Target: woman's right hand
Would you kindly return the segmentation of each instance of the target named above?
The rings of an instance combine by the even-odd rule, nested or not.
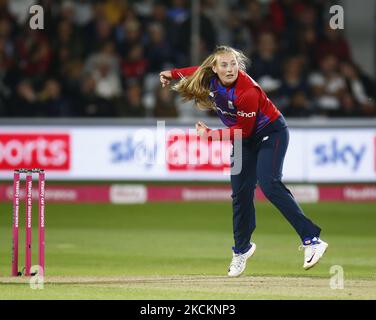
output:
[[[201,137],[207,137],[208,134],[211,130],[206,124],[201,121],[198,121],[195,126],[196,127],[197,135],[199,135]]]
[[[172,74],[170,70],[168,70],[160,72],[160,81],[162,85],[162,87],[165,87],[169,85],[172,79]]]

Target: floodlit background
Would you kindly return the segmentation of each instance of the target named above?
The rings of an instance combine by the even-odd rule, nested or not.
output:
[[[4,117],[135,117],[146,118],[159,117],[185,118],[195,111],[180,103],[171,91],[161,89],[158,80],[160,70],[197,64],[219,44],[226,44],[242,50],[252,60],[248,72],[260,84],[287,117],[375,117],[375,4],[373,0],[349,1],[337,1],[315,0],[307,1],[285,0],[278,1],[214,0],[127,1],[123,0],[95,1],[55,1],[18,0],[14,1],[1,1],[0,32],[1,76],[0,115]],[[34,31],[30,29],[28,7],[38,3],[44,8],[44,30]],[[330,19],[339,11],[330,12],[330,7],[341,4],[344,13],[343,30],[330,28]]]
[[[0,280],[2,284],[0,298],[115,298],[206,299],[297,298],[364,299],[375,298],[376,240],[374,232],[376,225],[376,3],[372,0],[349,1],[303,0],[144,0],[70,1],[0,0]],[[302,253],[296,252],[299,240],[289,225],[258,189],[256,195],[257,225],[253,240],[258,244],[258,252],[248,266],[242,288],[224,276],[231,258],[232,234],[231,191],[226,173],[231,146],[227,143],[197,144],[194,128],[195,121],[202,120],[212,127],[223,127],[214,113],[198,111],[192,103],[183,103],[175,93],[159,85],[159,71],[199,64],[216,46],[223,44],[242,50],[251,59],[247,72],[257,81],[286,118],[290,128],[291,139],[284,167],[284,180],[308,215],[323,228],[322,238],[330,244],[329,251],[317,267],[305,273],[302,267]],[[13,168],[37,168],[46,169],[46,290],[28,290],[24,279],[10,279]],[[339,266],[344,271],[345,289],[335,290],[330,286],[332,266]],[[30,28],[34,13],[28,12],[32,4],[43,10],[41,31]],[[37,258],[37,200],[35,204],[33,256]],[[23,264],[23,241],[20,242],[20,271]],[[332,29],[333,23],[344,28]]]

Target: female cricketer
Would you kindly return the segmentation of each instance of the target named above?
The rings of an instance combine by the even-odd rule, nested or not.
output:
[[[253,255],[256,249],[256,244],[251,241],[251,236],[256,226],[255,218],[254,193],[257,182],[266,197],[283,215],[296,231],[301,240],[304,251],[304,261],[303,268],[307,270],[315,265],[323,255],[329,245],[319,238],[321,229],[308,218],[304,214],[291,193],[281,181],[283,164],[289,141],[289,131],[285,120],[281,113],[269,99],[259,85],[245,72],[247,59],[242,52],[227,46],[219,46],[197,67],[191,67],[161,71],[160,80],[163,87],[169,85],[171,81],[181,79],[173,87],[182,97],[184,101],[194,100],[200,109],[214,109],[227,128],[223,129],[211,129],[200,121],[196,123],[197,134],[203,137],[214,140],[223,140],[228,139],[233,141],[237,138],[236,131],[241,130],[241,168],[240,173],[231,175],[233,217],[233,234],[234,238],[233,257],[228,270],[228,275],[233,278],[240,275],[245,271],[247,259]]]

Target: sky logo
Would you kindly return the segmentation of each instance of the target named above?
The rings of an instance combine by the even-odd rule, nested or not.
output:
[[[314,153],[316,157],[316,165],[323,166],[331,164],[341,164],[345,166],[350,167],[352,171],[357,171],[363,158],[366,151],[366,146],[362,145],[357,147],[353,145],[349,144],[345,144],[341,145],[337,139],[333,139],[329,144],[321,144],[317,145],[314,149]]]
[[[156,160],[157,149],[157,145],[154,140],[150,141],[149,139],[137,139],[133,136],[128,136],[122,141],[118,141],[111,144],[110,146],[111,156],[112,154],[111,161],[113,163],[122,163],[120,162],[135,164],[144,166],[146,168],[150,168],[155,164]]]

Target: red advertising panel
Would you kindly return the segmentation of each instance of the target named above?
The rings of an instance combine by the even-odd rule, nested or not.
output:
[[[169,171],[214,171],[223,172],[224,169],[230,169],[230,157],[232,146],[230,141],[208,141],[199,137],[195,134],[171,134],[167,140],[167,146],[166,155],[167,167]]]
[[[46,170],[57,170],[64,171],[70,169],[70,138],[69,134],[38,133],[0,133],[0,170],[11,170],[17,168],[25,168],[29,169],[34,168],[42,168]]]

